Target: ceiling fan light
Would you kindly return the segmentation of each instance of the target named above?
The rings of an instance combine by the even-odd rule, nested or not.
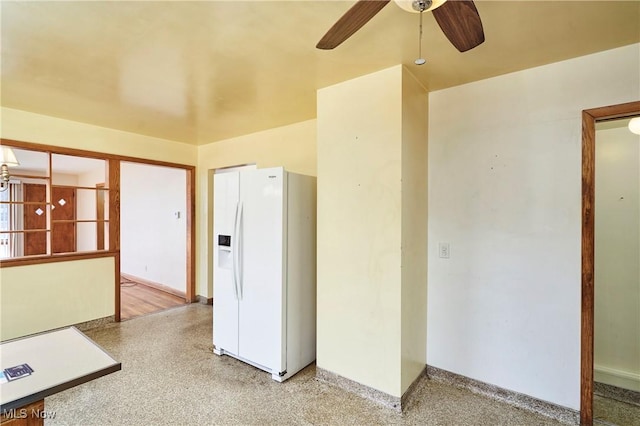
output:
[[[419,13],[419,11],[414,9],[413,6],[414,0],[393,0],[397,5],[404,10],[413,13]],[[430,11],[442,5],[447,0],[433,0],[431,6],[424,11]]]
[[[640,117],[635,117],[629,121],[628,127],[631,132],[635,134],[640,135]]]

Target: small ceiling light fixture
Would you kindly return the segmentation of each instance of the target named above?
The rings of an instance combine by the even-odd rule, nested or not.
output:
[[[430,1],[412,0],[393,0],[397,5],[406,11],[414,13],[418,13],[426,11],[431,11],[444,4],[446,0],[434,0]],[[429,3],[421,11],[420,3]]]
[[[7,190],[9,186],[10,175],[8,167],[19,166],[19,163],[13,151],[10,147],[1,147],[0,152],[0,192]]]
[[[629,130],[633,133],[639,135],[640,135],[640,117],[636,117],[632,119],[631,119],[628,125]]]
[[[422,58],[421,52],[422,48],[423,23],[422,19],[424,11],[431,5],[432,0],[416,0],[414,3],[414,7],[418,7],[420,11],[419,20],[419,51],[418,58],[413,62],[417,65],[422,65],[426,63],[426,59]]]
[[[435,9],[443,4],[447,0],[394,0],[398,6],[407,11],[420,14],[419,35],[419,53],[418,58],[413,62],[417,65],[422,65],[426,63],[426,60],[421,56],[423,28],[422,20],[423,12]]]

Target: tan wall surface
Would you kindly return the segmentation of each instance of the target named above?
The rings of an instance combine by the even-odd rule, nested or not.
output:
[[[114,315],[115,290],[114,257],[102,258],[26,266],[19,266],[0,269],[0,304],[1,308],[0,319],[0,340],[5,340],[56,328]]]
[[[213,169],[248,164],[256,164],[258,168],[282,166],[288,171],[307,175],[316,176],[316,119],[204,145],[198,148],[197,205],[197,247],[196,270],[198,287],[195,293],[208,297],[213,297],[213,271],[212,267],[213,227],[213,190],[212,177]]]
[[[403,394],[426,366],[427,288],[427,149],[428,96],[426,91],[406,68],[403,68],[402,83],[402,269],[401,310],[402,314],[401,337],[401,390]]]
[[[573,409],[580,407],[581,211],[581,164],[582,110],[640,100],[640,45],[636,44],[429,93],[429,218],[427,359],[429,365]],[[438,242],[450,242],[450,258],[439,258]]]
[[[317,366],[394,396],[401,396],[400,373],[400,304],[401,184],[402,92],[401,88],[402,66],[395,67],[322,89],[318,91],[318,287]]]
[[[196,165],[197,151],[196,146],[178,142],[110,129],[33,113],[2,107],[1,112],[1,120],[0,137],[8,139],[101,152],[190,165]]]

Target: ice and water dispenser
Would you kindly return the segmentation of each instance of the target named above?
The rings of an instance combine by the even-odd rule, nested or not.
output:
[[[226,235],[218,234],[218,257],[219,267],[225,269],[232,269],[231,235]]]

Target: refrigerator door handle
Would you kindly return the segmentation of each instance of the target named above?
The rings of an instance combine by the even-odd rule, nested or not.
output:
[[[244,203],[240,202],[238,218],[238,231],[236,240],[238,245],[238,263],[237,267],[238,271],[238,296],[239,300],[243,300],[243,279],[242,275],[243,265],[242,253],[243,247],[242,248],[243,234],[243,204]]]
[[[232,240],[232,268],[233,274],[234,292],[236,300],[239,300],[238,287],[238,250],[239,246],[238,242],[239,232],[238,230],[239,224],[240,201],[236,203],[233,233]]]

